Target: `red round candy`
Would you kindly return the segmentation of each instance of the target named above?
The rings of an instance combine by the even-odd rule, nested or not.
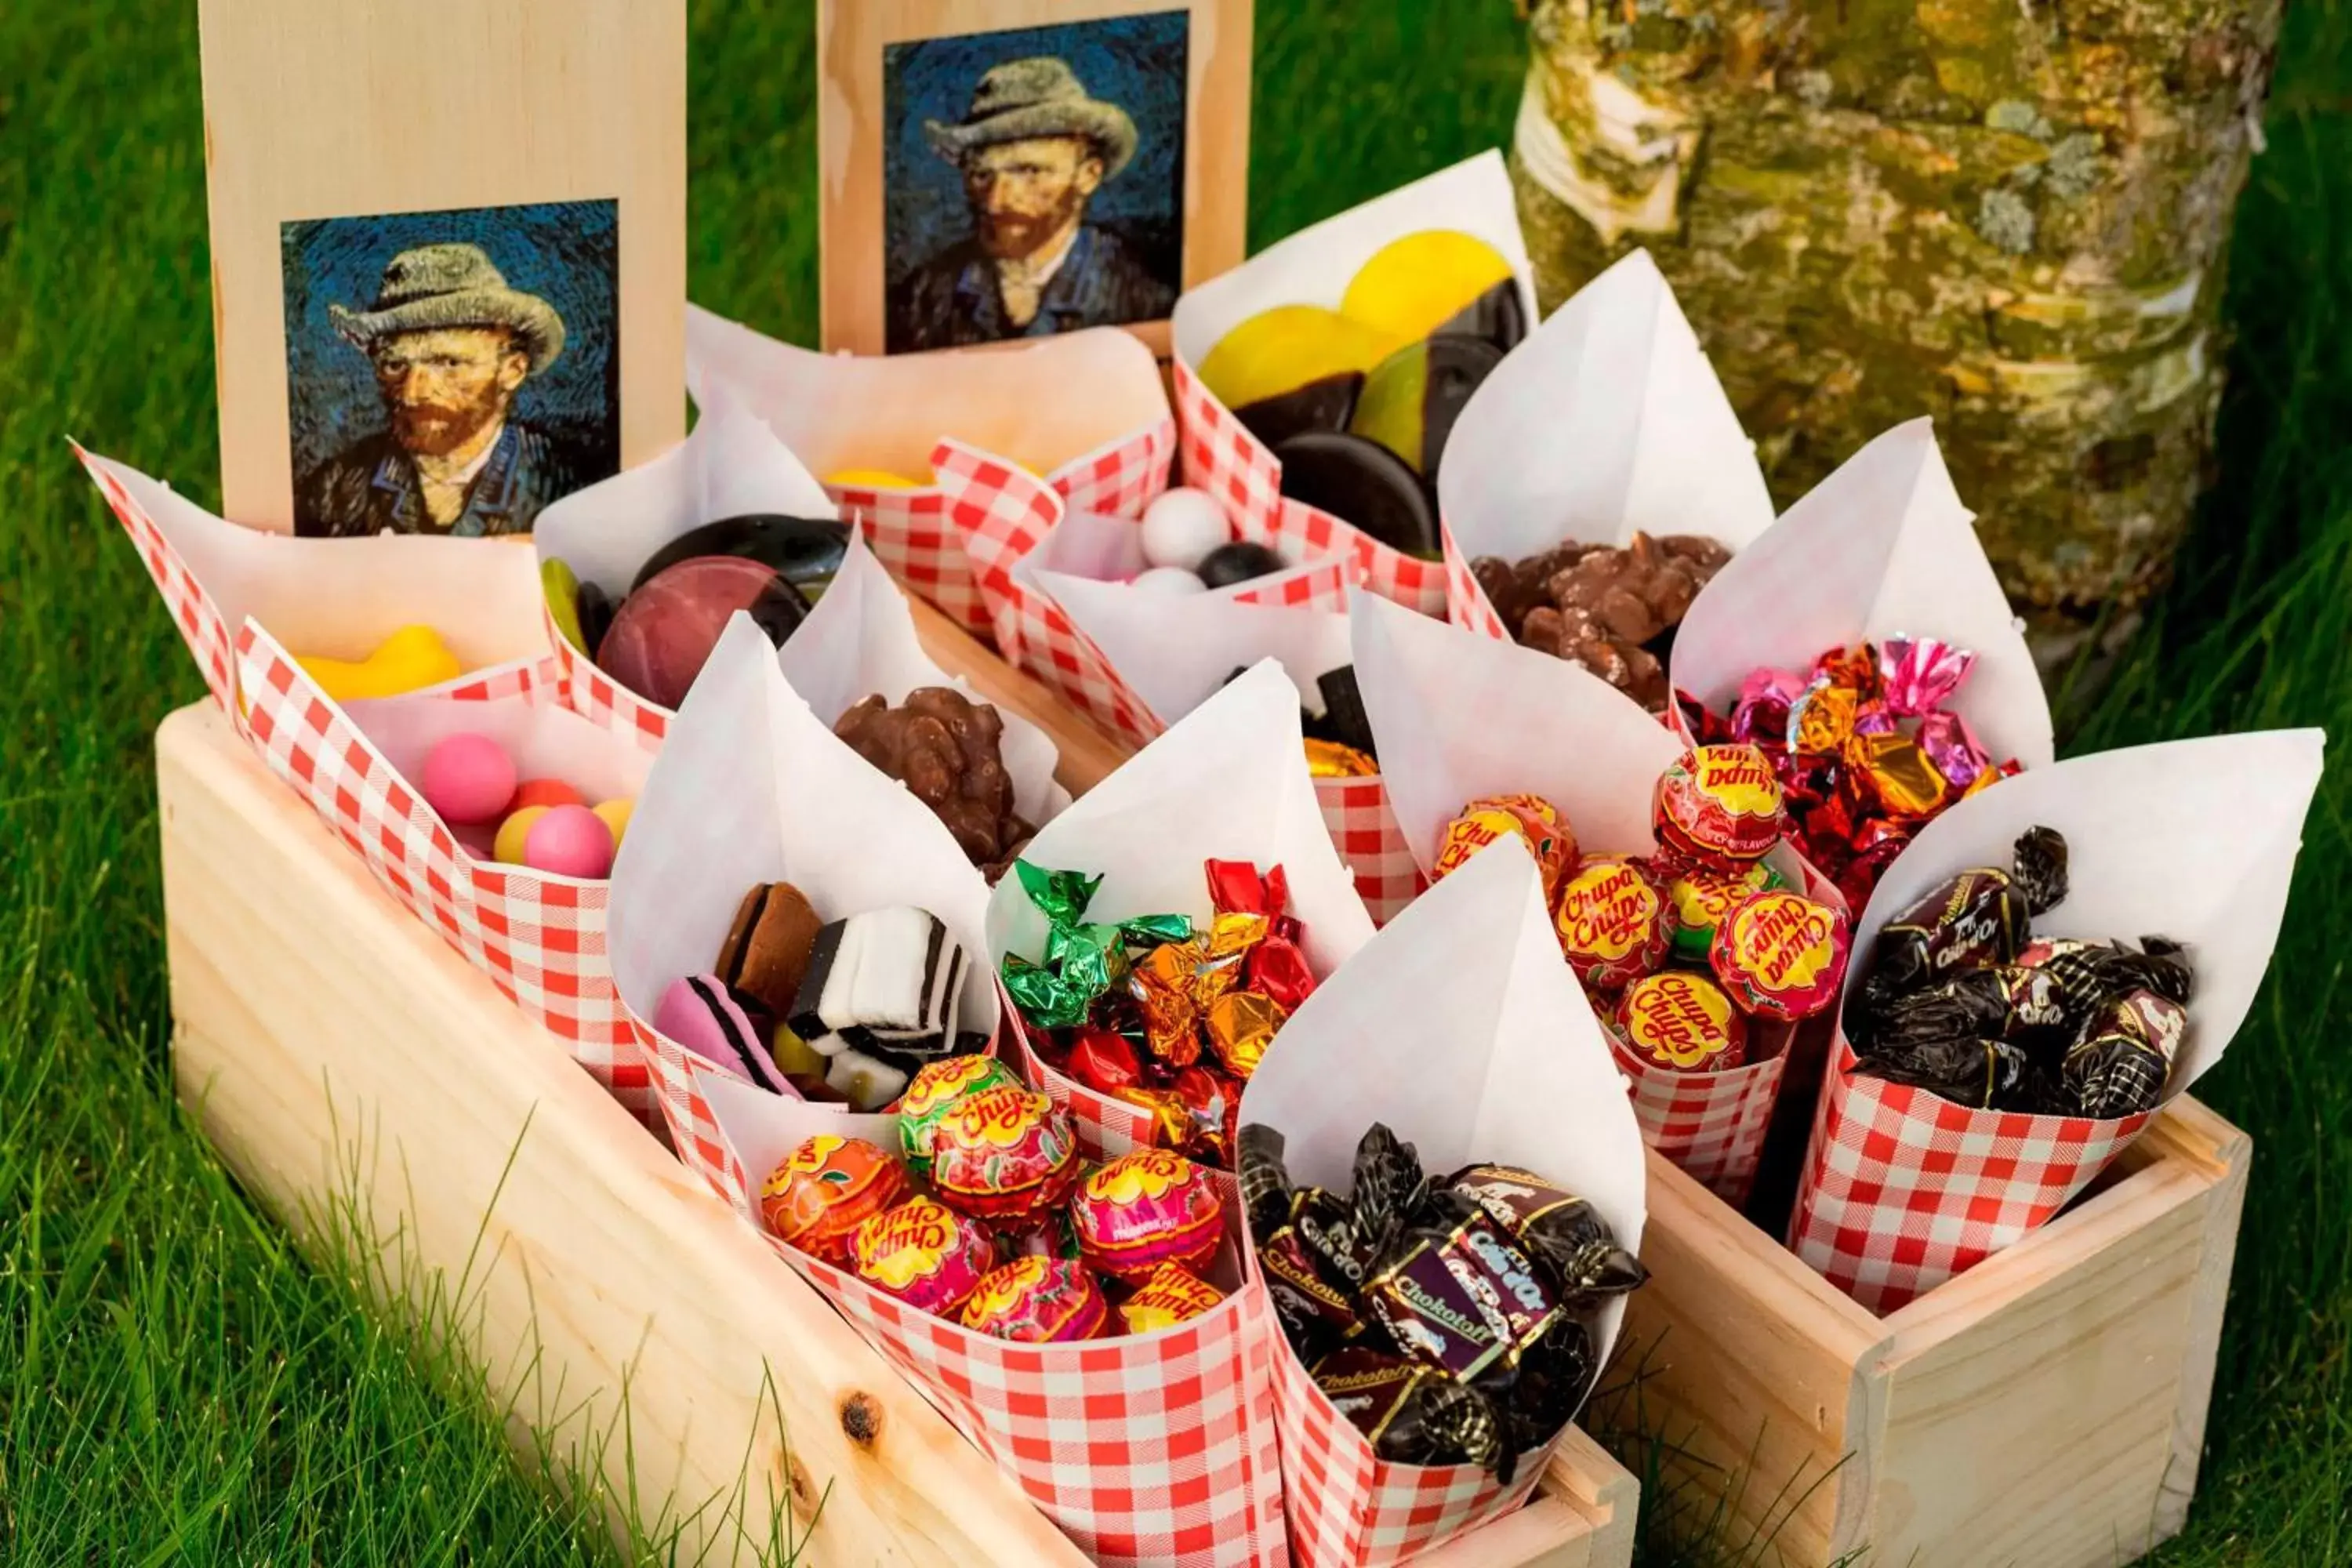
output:
[[[1781,786],[1770,759],[1758,747],[1743,744],[1700,746],[1686,752],[1660,775],[1654,800],[1654,827],[1662,845],[1702,863],[1732,868],[1760,858],[1783,837],[1784,816]]]
[[[1164,1149],[1138,1150],[1105,1163],[1088,1175],[1070,1202],[1071,1223],[1082,1257],[1107,1276],[1129,1282],[1144,1279],[1170,1262],[1198,1270],[1213,1259],[1224,1235],[1223,1205],[1208,1171],[1182,1156]]]
[[[511,757],[495,739],[477,732],[464,731],[445,736],[425,753],[416,784],[427,804],[452,827],[494,824],[508,812],[516,794],[516,768]]]
[[[1734,907],[1718,927],[1709,954],[1714,973],[1736,1005],[1750,1014],[1787,1021],[1807,1018],[1826,1010],[1837,998],[1843,982],[1851,939],[1849,920],[1842,910],[1778,888],[1754,893]]]
[[[965,1328],[1009,1341],[1037,1343],[1087,1340],[1099,1335],[1108,1316],[1108,1303],[1094,1276],[1076,1261],[1029,1255],[1005,1264],[984,1277],[964,1307],[961,1321]]]
[[[1746,1045],[1746,1023],[1719,987],[1707,978],[1685,971],[1670,970],[1639,978],[1627,986],[1620,1003],[1617,1020],[1621,1037],[1639,1059],[1675,1072],[1711,1072],[1743,1065]]]
[[[851,1271],[876,1288],[933,1315],[951,1316],[961,1309],[996,1264],[995,1245],[982,1225],[927,1197],[916,1197],[866,1220],[856,1230],[851,1247]]]
[[[509,811],[521,809],[527,806],[585,805],[589,804],[579,790],[561,779],[540,777],[522,780],[516,788]]]
[[[818,1133],[806,1139],[765,1179],[760,1197],[761,1215],[771,1231],[788,1245],[836,1266],[846,1266],[853,1237],[865,1221],[894,1206],[908,1194],[908,1181],[900,1164],[880,1147],[866,1141]]]
[[[931,1180],[940,1199],[963,1213],[984,1218],[1019,1222],[1042,1215],[1064,1202],[1078,1174],[1076,1141],[1070,1119],[1043,1094],[1007,1085],[961,1099],[938,1122],[932,1137]]]
[[[1664,959],[1672,938],[1672,922],[1665,899],[1643,868],[1629,858],[1619,856],[1591,856],[1562,885],[1555,914],[1556,933],[1570,966],[1590,989],[1613,990],[1657,969]]]
[[[734,556],[701,556],[682,561],[661,571],[625,598],[597,649],[596,663],[608,676],[646,700],[670,709],[678,708],[734,612],[748,610],[773,643],[780,645],[808,613],[807,600],[771,565]]]

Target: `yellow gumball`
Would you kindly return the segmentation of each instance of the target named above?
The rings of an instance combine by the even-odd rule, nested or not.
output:
[[[1402,236],[1373,254],[1351,279],[1339,307],[1342,314],[1403,342],[1428,336],[1478,302],[1483,295],[1513,279],[1510,265],[1494,247],[1475,237],[1457,230],[1432,229]]]
[[[884,490],[900,490],[928,488],[933,481],[929,478],[919,479],[879,468],[850,468],[826,474],[823,482],[832,487]]]
[[[633,797],[619,797],[600,803],[593,807],[593,814],[603,820],[612,834],[616,853],[624,837],[633,814],[635,802]]]
[[[524,864],[524,844],[530,828],[550,808],[544,805],[530,805],[513,812],[501,822],[495,837],[493,854],[497,862],[513,865]]]
[[[456,679],[465,669],[433,627],[414,624],[395,631],[363,659],[355,661],[297,655],[297,663],[336,701],[392,697]]]

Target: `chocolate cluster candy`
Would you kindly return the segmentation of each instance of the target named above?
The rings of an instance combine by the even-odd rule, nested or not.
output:
[[[1279,865],[1261,875],[1249,862],[1204,862],[1213,915],[1204,927],[1178,913],[1146,915],[1115,922],[1085,920],[1100,878],[1016,861],[1013,872],[1049,927],[1047,944],[1038,961],[1008,952],[1001,968],[1003,984],[1049,1068],[1076,1084],[1150,1113],[1159,1143],[1215,1167],[1229,1167],[1241,1092],[1281,1025],[1317,984],[1303,952],[1304,926],[1287,911],[1287,879]]]
[[[1609,1300],[1640,1287],[1647,1272],[1615,1239],[1592,1205],[1537,1174],[1507,1166],[1476,1163],[1439,1181],[1426,1174],[1412,1146],[1375,1122],[1359,1142],[1349,1194],[1292,1184],[1285,1165],[1283,1134],[1260,1123],[1241,1130],[1239,1183],[1261,1266],[1287,1342],[1319,1386],[1386,1460],[1420,1465],[1477,1464],[1508,1482],[1521,1456],[1544,1448],[1573,1415],[1599,1370],[1590,1321]]]
[[[1013,782],[1002,760],[1003,716],[991,705],[974,702],[952,688],[927,687],[910,691],[903,703],[894,707],[874,694],[851,706],[835,724],[835,733],[877,768],[903,784],[942,821],[969,858],[994,881],[1036,831],[1014,808]]]
[[[2145,937],[2137,948],[2126,942],[2032,938],[2029,921],[2066,897],[2066,846],[2055,830],[2037,826],[2019,838],[2011,868],[1975,868],[1947,880],[1884,928],[1873,948],[1871,970],[1848,1003],[1843,1022],[1862,1074],[1916,1086],[1969,1108],[2110,1120],[2153,1110],[2159,1102],[2187,1024],[2194,970],[2183,948],[2161,937]]]
[[[1697,593],[1729,558],[1729,552],[1716,541],[1693,534],[1654,537],[1637,531],[1625,547],[1569,542],[1514,563],[1491,555],[1472,561],[1472,573],[1514,638],[1524,645],[1577,663],[1655,711],[1664,711],[1668,696],[1664,663],[1674,633]]]

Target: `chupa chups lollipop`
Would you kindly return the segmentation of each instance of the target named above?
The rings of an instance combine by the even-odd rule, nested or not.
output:
[[[1781,840],[1784,824],[1781,785],[1769,757],[1756,746],[1711,743],[1688,750],[1660,774],[1654,800],[1654,826],[1661,845],[1693,862],[1734,869],[1759,859]]]
[[[1009,1261],[982,1279],[963,1308],[961,1321],[965,1328],[998,1338],[1029,1343],[1064,1342],[1095,1338],[1101,1333],[1108,1316],[1108,1305],[1097,1283],[1083,1266],[1066,1259],[1031,1256]]]
[[[949,687],[928,687],[912,689],[902,703],[891,707],[878,694],[867,696],[845,710],[835,723],[835,733],[869,763],[907,786],[948,827],[964,854],[993,881],[1036,830],[1014,810],[1013,780],[1002,759],[1003,719],[997,710]]]
[[[786,1244],[835,1266],[846,1267],[853,1238],[863,1223],[896,1205],[909,1194],[906,1173],[890,1154],[868,1141],[818,1133],[806,1139],[767,1176],[761,1190],[760,1209],[768,1229]]]
[[[1668,872],[1664,889],[1673,919],[1672,952],[1675,959],[1705,964],[1722,920],[1748,895],[1783,885],[1779,873],[1760,859],[1737,870],[1677,862]]]
[[[1590,990],[1612,991],[1660,968],[1671,945],[1671,924],[1664,898],[1639,862],[1624,856],[1589,856],[1560,886],[1555,911],[1555,931],[1570,967]]]
[[[973,1053],[926,1064],[909,1082],[897,1107],[902,1152],[910,1173],[919,1179],[929,1179],[938,1122],[963,1100],[992,1089],[1022,1087],[1013,1072],[994,1058]]]
[[[1465,865],[1476,853],[1507,834],[1517,834],[1525,843],[1540,873],[1546,903],[1556,901],[1562,881],[1579,858],[1574,833],[1554,805],[1531,794],[1508,794],[1470,800],[1443,826],[1432,869],[1433,882]]]
[[[1016,1087],[999,1087],[963,1098],[938,1120],[932,1136],[931,1181],[939,1197],[961,1212],[985,1219],[1018,1224],[1030,1222],[1062,1205],[1078,1177],[1077,1146],[1070,1118],[1044,1095]]]
[[[811,606],[803,594],[770,564],[733,556],[697,556],[675,563],[632,591],[618,608],[594,655],[599,668],[618,683],[648,700],[673,710],[681,704],[733,613],[746,610],[772,643],[780,646],[802,624]]]
[[[686,531],[655,552],[640,567],[632,584],[632,594],[677,563],[698,557],[740,557],[771,567],[814,603],[830,584],[846,554],[849,527],[836,519],[806,519],[765,513],[740,515],[712,521]]]
[[[1131,1335],[1153,1332],[1189,1321],[1206,1313],[1224,1300],[1224,1293],[1178,1264],[1167,1262],[1155,1270],[1136,1291],[1118,1305],[1118,1312],[1125,1332]]]
[[[1807,1018],[1827,1010],[1836,998],[1845,974],[1851,930],[1844,911],[1786,889],[1769,889],[1749,894],[1719,924],[1708,952],[1712,970],[1727,994],[1748,1014],[1786,1022]]]
[[[1624,987],[1616,1016],[1617,1033],[1638,1059],[1674,1072],[1714,1072],[1743,1065],[1747,1044],[1747,1023],[1720,988],[1705,977],[1684,970],[1668,970],[1639,977]]]
[[[996,1265],[995,1245],[982,1225],[929,1198],[918,1196],[862,1222],[851,1240],[849,1267],[856,1276],[885,1292],[934,1315],[951,1318],[964,1304]]]
[[[1099,1166],[1080,1184],[1070,1203],[1069,1218],[1083,1259],[1108,1277],[1129,1283],[1140,1281],[1169,1262],[1197,1270],[1213,1260],[1223,1238],[1223,1204],[1206,1170],[1167,1150],[1134,1151]]]

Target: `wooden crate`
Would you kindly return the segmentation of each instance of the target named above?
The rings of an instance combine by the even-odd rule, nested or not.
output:
[[[776,1506],[804,1521],[824,1499],[807,1561],[819,1563],[1076,1564],[1077,1552],[726,1206],[425,926],[404,912],[299,801],[265,771],[209,702],[172,714],[157,733],[166,923],[179,1092],[230,1166],[299,1235],[315,1244],[329,1215],[355,1203],[412,1310],[433,1276],[465,1284],[467,1348],[523,1449],[600,1471],[613,1513],[684,1520],[682,1561],[751,1562]],[[1422,1561],[1448,1567],[1622,1568],[1631,1561],[1637,1483],[1582,1433],[1571,1433],[1529,1508],[1449,1543]],[[1084,788],[1119,755],[936,616],[923,617],[927,642],[1007,705],[1054,721],[1066,742],[1065,776]]]

